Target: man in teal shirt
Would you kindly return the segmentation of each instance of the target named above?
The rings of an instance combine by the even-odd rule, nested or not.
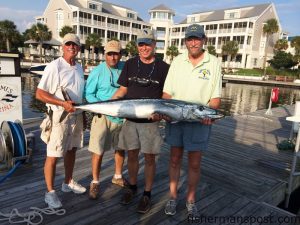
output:
[[[115,150],[115,173],[112,179],[112,183],[122,186],[126,185],[126,181],[122,176],[122,169],[124,161],[124,151],[117,148],[119,132],[124,121],[120,118],[102,115],[95,115],[92,120],[89,145],[88,149],[92,154],[92,173],[93,179],[90,185],[89,195],[90,199],[97,199],[99,195],[99,180],[101,163],[104,153],[112,148]],[[125,63],[120,62],[121,55],[120,53],[121,47],[119,41],[112,40],[107,43],[105,47],[105,61],[95,68],[93,70],[88,77],[85,92],[85,98],[90,103],[109,100],[119,87],[117,81]]]

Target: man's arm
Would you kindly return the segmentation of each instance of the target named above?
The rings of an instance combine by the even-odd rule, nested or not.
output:
[[[164,99],[170,99],[173,97],[171,95],[165,92],[163,92],[162,97]]]
[[[41,89],[37,88],[36,95],[36,99],[37,99],[45,103],[56,105],[63,107],[67,112],[74,112],[75,110],[75,109],[72,104],[73,104],[73,101],[63,101],[55,97],[54,95],[47,92]]]
[[[219,109],[221,104],[221,98],[214,98],[210,99],[209,103],[209,107],[215,109]]]
[[[112,97],[111,99],[119,99],[124,97],[127,93],[127,87],[121,86],[120,87],[115,93]]]

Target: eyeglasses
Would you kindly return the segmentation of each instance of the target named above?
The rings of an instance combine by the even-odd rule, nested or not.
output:
[[[70,45],[77,46],[77,44],[73,42],[67,42],[63,45],[68,46],[72,46]]]
[[[114,52],[107,52],[109,53],[105,53],[109,56],[116,56],[114,55],[119,56],[120,53]]]
[[[154,61],[151,72],[145,77],[147,78],[141,78],[137,76],[140,74],[140,59],[138,59],[138,70],[137,75],[133,77],[129,77],[128,80],[131,81],[132,81],[138,84],[143,87],[147,87],[151,85],[152,84],[158,84],[161,82],[154,80],[152,80],[151,77],[154,71],[155,67],[155,59]]]
[[[110,66],[107,66],[110,72],[110,85],[115,88],[119,88],[121,86],[119,85],[114,83],[113,74],[110,68],[108,67]],[[117,71],[119,71],[118,67],[117,66]]]

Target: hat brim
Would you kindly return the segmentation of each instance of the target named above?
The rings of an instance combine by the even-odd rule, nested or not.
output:
[[[189,32],[191,33],[186,33],[185,36],[185,38],[194,37],[201,38],[205,38],[206,37],[205,34],[201,33],[193,32]]]
[[[153,43],[154,40],[147,38],[139,38],[141,39],[137,39],[137,44],[144,43],[149,44],[149,45]]]

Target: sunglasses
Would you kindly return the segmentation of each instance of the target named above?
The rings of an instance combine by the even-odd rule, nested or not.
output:
[[[77,46],[77,44],[73,42],[69,41],[70,42],[67,42],[63,45],[68,46],[74,45],[72,46]]]
[[[106,53],[108,56],[119,56],[120,53],[114,52],[110,52]]]

